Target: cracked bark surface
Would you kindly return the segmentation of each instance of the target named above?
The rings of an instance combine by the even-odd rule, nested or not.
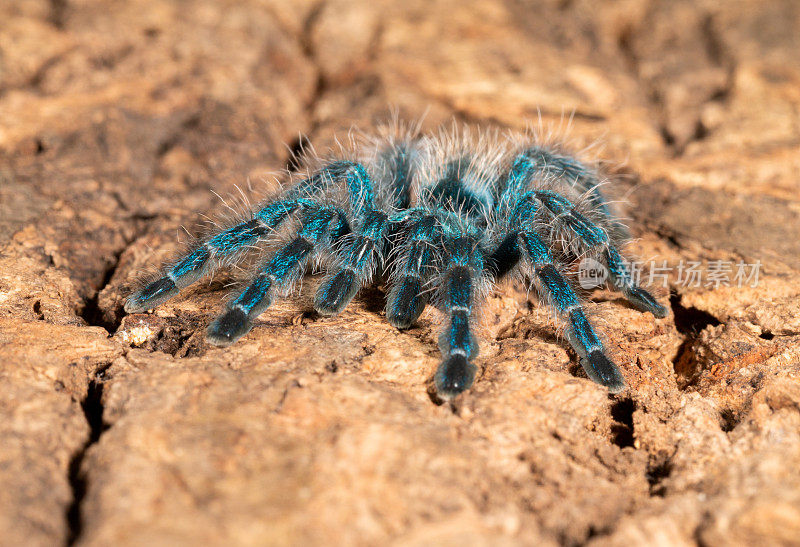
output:
[[[274,544],[628,544],[681,545],[796,544],[800,530],[800,230],[800,59],[800,10],[795,2],[628,0],[616,3],[508,0],[504,2],[203,1],[111,3],[89,0],[25,0],[0,6],[0,263],[0,544]],[[227,275],[196,285],[152,314],[123,315],[122,302],[139,275],[170,257],[201,217],[226,213],[218,198],[249,186],[268,187],[303,141],[324,149],[339,131],[385,118],[391,105],[433,127],[449,118],[519,130],[540,115],[549,123],[574,110],[572,135],[579,145],[603,136],[604,158],[619,162],[635,237],[630,252],[662,262],[761,261],[758,287],[686,286],[672,273],[660,296],[674,312],[663,321],[631,310],[608,290],[592,293],[590,308],[631,388],[614,398],[585,378],[545,312],[514,286],[502,288],[486,305],[477,385],[451,407],[434,405],[426,389],[438,361],[435,312],[426,312],[417,326],[401,334],[385,323],[381,288],[364,291],[340,317],[322,318],[310,312],[316,277],[308,276],[300,294],[273,307],[242,342],[223,350],[207,345],[202,332],[223,302]]]

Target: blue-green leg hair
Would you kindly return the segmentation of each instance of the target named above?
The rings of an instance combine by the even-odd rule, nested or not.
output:
[[[378,153],[375,162],[376,170],[383,173],[383,176],[391,178],[387,181],[388,201],[394,209],[401,210],[408,209],[411,203],[411,187],[416,170],[419,151],[417,147],[410,143],[398,143],[393,146],[386,147]]]
[[[445,268],[440,278],[439,303],[446,318],[444,330],[440,336],[439,344],[443,357],[434,378],[437,393],[442,397],[451,398],[461,393],[473,385],[477,368],[471,361],[478,355],[478,342],[472,331],[473,312],[476,304],[475,300],[484,266],[483,254],[472,237],[462,235],[445,241],[447,260]]]
[[[306,200],[286,199],[269,203],[256,212],[252,219],[242,222],[206,239],[192,247],[190,251],[179,258],[162,276],[131,295],[126,302],[125,309],[128,313],[142,312],[153,308],[173,297],[182,289],[187,287],[204,275],[214,270],[219,264],[231,259],[251,247],[253,243],[268,236],[299,206]]]
[[[364,215],[363,224],[355,226],[353,233],[346,238],[341,246],[339,264],[323,281],[316,294],[314,306],[317,311],[324,315],[333,315],[339,313],[349,304],[360,288],[372,281],[377,266],[389,224],[387,215],[379,211],[370,211]]]
[[[426,286],[433,272],[433,263],[437,255],[436,247],[442,236],[436,216],[426,215],[418,219],[414,219],[404,233],[406,243],[398,251],[398,257],[392,273],[392,283],[387,302],[387,320],[394,326],[401,329],[409,328],[422,313],[429,300],[429,293]]]
[[[239,339],[251,329],[254,320],[273,303],[277,295],[288,288],[302,273],[305,264],[317,245],[321,245],[327,240],[340,234],[345,229],[342,213],[331,207],[309,207],[303,211],[300,228],[294,239],[278,250],[259,270],[248,286],[234,299],[228,303],[226,311],[217,318],[208,328],[207,337],[211,343],[220,346],[227,346]]]
[[[625,387],[624,380],[617,366],[606,356],[602,343],[586,317],[577,295],[554,263],[545,243],[533,231],[525,231],[519,235],[520,247],[539,281],[543,293],[557,314],[566,324],[567,339],[578,355],[582,366],[591,380],[606,386],[611,392],[618,392]]]
[[[501,188],[501,202],[508,202],[525,193],[530,187],[533,180],[538,179],[543,180],[558,179],[586,195],[588,202],[612,224],[616,230],[623,234],[628,233],[612,213],[605,197],[600,189],[600,182],[596,173],[582,162],[572,157],[559,154],[540,146],[533,146],[516,156]]]
[[[297,207],[311,203],[307,196],[328,191],[332,185],[342,184],[346,186],[352,215],[359,219],[365,210],[372,210],[374,199],[374,190],[366,169],[359,163],[341,160],[329,163],[286,193],[284,198],[267,204],[257,211],[252,219],[241,223],[203,241],[177,260],[163,275],[130,296],[124,307],[128,313],[142,312],[153,308],[173,297],[181,290],[216,268],[219,264],[231,259],[251,246],[255,242],[273,232]]]
[[[647,291],[636,284],[620,252],[611,242],[603,229],[576,210],[575,206],[567,199],[553,192],[545,191],[535,191],[530,194],[543,204],[551,213],[564,222],[567,227],[575,234],[586,249],[602,249],[602,255],[608,267],[609,280],[614,287],[622,293],[632,306],[641,311],[649,311],[656,317],[662,318],[667,316],[667,309],[663,306]]]
[[[323,193],[327,191],[334,185],[343,184],[347,187],[348,197],[352,217],[358,218],[365,212],[373,210],[375,193],[372,182],[365,167],[361,163],[345,160],[338,160],[325,165],[311,176],[297,184],[287,195],[291,198],[301,198]]]

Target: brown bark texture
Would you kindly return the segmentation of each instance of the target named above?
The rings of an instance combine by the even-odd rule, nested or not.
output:
[[[137,0],[3,0],[0,8],[0,545],[799,545],[800,533],[800,6],[795,0],[497,0]],[[449,404],[436,404],[428,392],[439,357],[437,312],[427,310],[415,327],[400,333],[384,319],[385,286],[364,290],[339,317],[315,315],[310,304],[319,275],[308,275],[300,291],[262,314],[252,332],[228,349],[207,344],[204,328],[222,307],[235,270],[197,284],[151,313],[126,315],[121,306],[139,278],[172,256],[204,217],[224,218],[228,197],[274,188],[301,140],[323,150],[354,126],[367,129],[395,109],[431,129],[452,119],[482,127],[519,130],[572,117],[570,136],[577,149],[597,141],[617,178],[634,238],[626,251],[669,271],[655,291],[671,312],[664,320],[634,310],[613,290],[588,293],[587,308],[628,380],[629,389],[614,397],[586,378],[552,318],[523,287],[500,286],[483,306],[478,379],[472,389]],[[737,285],[736,264],[760,264],[758,278]],[[701,283],[687,283],[679,264],[699,263]],[[708,272],[733,264],[727,283],[713,283]]]

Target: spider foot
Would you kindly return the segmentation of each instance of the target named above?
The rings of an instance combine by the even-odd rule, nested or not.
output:
[[[343,269],[335,275],[324,281],[317,293],[315,300],[314,307],[319,314],[326,315],[335,315],[342,311],[350,302],[358,291],[359,287],[359,283],[354,271],[347,269]]]
[[[140,290],[132,294],[125,303],[124,310],[128,313],[140,313],[154,308],[171,298],[180,291],[174,282],[170,277],[165,276],[149,284]]]
[[[439,366],[435,375],[434,380],[437,394],[444,399],[451,399],[468,389],[472,386],[478,369],[478,367],[468,361],[465,355],[459,354],[450,354]]]
[[[428,295],[422,292],[422,283],[420,279],[415,277],[407,277],[397,290],[396,294],[390,295],[389,302],[387,306],[387,319],[390,324],[399,329],[409,329],[422,313],[428,301]]]
[[[629,302],[637,309],[641,311],[649,311],[657,318],[663,318],[667,316],[668,312],[667,308],[662,305],[647,291],[639,287],[635,287],[626,291],[626,296]]]
[[[249,332],[252,327],[252,323],[246,313],[240,309],[235,307],[228,310],[216,319],[209,327],[206,334],[208,340],[214,345],[220,347],[225,347],[230,345]]]
[[[601,350],[595,350],[590,352],[588,356],[580,359],[581,364],[590,379],[606,387],[612,393],[617,393],[623,390],[626,386],[624,379],[617,365],[605,356]]]

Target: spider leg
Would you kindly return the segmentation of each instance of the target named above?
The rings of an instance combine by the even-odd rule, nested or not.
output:
[[[247,333],[252,327],[253,320],[273,303],[280,290],[288,289],[301,273],[305,264],[315,248],[329,238],[341,237],[348,229],[343,213],[332,207],[308,206],[302,215],[301,224],[295,238],[280,249],[261,267],[252,281],[238,296],[227,305],[227,309],[208,327],[207,336],[210,342],[218,346],[228,346]]]
[[[509,273],[518,263],[522,257],[518,239],[518,233],[515,231],[505,237],[493,252],[486,258],[486,268],[496,280],[499,280]]]
[[[347,160],[337,160],[329,163],[321,168],[310,177],[300,182],[288,192],[288,196],[292,198],[300,198],[328,190],[332,184],[344,182],[347,188],[352,215],[356,217],[361,216],[363,212],[372,210],[374,201],[374,191],[372,183],[365,167],[360,163]]]
[[[625,386],[624,380],[617,366],[606,356],[601,342],[587,319],[575,293],[566,280],[556,267],[545,243],[531,230],[520,232],[519,239],[521,248],[533,267],[535,273],[539,280],[553,307],[567,324],[567,337],[571,345],[579,355],[581,364],[590,379],[605,386],[612,392],[620,392]]]
[[[374,198],[372,184],[364,166],[355,162],[343,160],[330,162],[288,191],[282,199],[268,203],[254,214],[254,218],[236,225],[205,240],[184,255],[161,277],[130,296],[125,305],[126,312],[133,313],[149,310],[168,300],[204,275],[217,268],[220,264],[247,249],[256,241],[271,233],[299,206],[309,203],[308,195],[327,191],[334,183],[346,183],[352,214],[358,218],[365,208],[371,209]]]
[[[408,209],[411,203],[411,186],[417,166],[419,150],[417,143],[398,143],[387,147],[379,153],[375,161],[378,170],[386,173],[388,180],[386,185],[389,201],[395,209],[402,210]]]
[[[595,171],[577,159],[569,156],[556,153],[542,146],[533,146],[521,153],[516,157],[509,172],[503,194],[509,197],[522,194],[526,189],[531,176],[549,177],[561,179],[577,187],[581,192],[586,194],[589,202],[598,210],[610,220],[614,219],[604,195],[600,189],[601,183]]]
[[[240,252],[247,249],[253,242],[269,234],[283,222],[304,200],[287,199],[271,202],[255,213],[254,218],[236,225],[206,239],[177,260],[175,264],[167,270],[164,275],[131,295],[125,303],[125,311],[129,313],[142,312],[153,308],[173,297],[182,289],[187,287],[206,273],[213,270],[223,261],[231,258]]]
[[[384,148],[377,154],[373,167],[385,181],[386,196],[394,208],[400,210],[400,214],[390,219],[384,212],[371,208],[371,200],[363,210],[360,224],[354,228],[355,236],[345,243],[341,252],[342,262],[336,271],[327,276],[318,290],[315,299],[315,310],[324,315],[337,314],[347,306],[361,287],[372,281],[377,264],[385,249],[390,228],[401,224],[417,212],[409,208],[411,198],[410,189],[416,167],[418,150],[414,143],[402,142]],[[351,167],[361,183],[369,180],[365,171],[360,171]],[[351,188],[351,196],[355,193]]]
[[[667,309],[663,306],[647,291],[637,285],[622,257],[620,251],[613,246],[604,230],[577,211],[573,204],[565,198],[553,192],[545,191],[532,191],[532,195],[557,217],[563,220],[588,248],[602,248],[603,256],[608,266],[609,279],[613,286],[622,292],[625,297],[633,306],[641,311],[650,311],[655,317],[662,318],[667,316]]]
[[[393,281],[387,301],[387,320],[395,327],[401,329],[409,328],[422,313],[429,300],[429,293],[423,290],[432,272],[431,264],[434,258],[436,241],[441,235],[436,216],[426,215],[413,222],[405,233],[405,240],[397,266],[392,274]]]
[[[434,377],[437,392],[440,396],[451,398],[466,390],[473,384],[477,368],[471,361],[478,353],[478,343],[471,329],[471,323],[474,307],[476,290],[483,267],[482,253],[478,250],[474,239],[464,234],[445,241],[446,252],[448,259],[446,268],[441,278],[440,299],[443,310],[447,317],[446,325],[439,339],[439,343],[443,358]]]
[[[529,192],[523,194],[521,198],[514,202],[514,207],[509,213],[507,209],[503,211],[503,215],[507,215],[509,219],[508,225],[509,231],[505,234],[497,248],[489,255],[486,261],[486,268],[497,280],[503,277],[516,267],[523,256],[523,252],[520,246],[519,237],[521,231],[532,229],[537,208],[537,203]]]
[[[383,246],[388,226],[388,217],[384,212],[372,210],[366,213],[362,225],[358,227],[353,238],[347,241],[343,250],[343,261],[336,271],[327,276],[316,293],[314,306],[317,311],[324,315],[333,315],[338,313],[346,307],[361,287],[369,283],[372,279],[380,252]]]

